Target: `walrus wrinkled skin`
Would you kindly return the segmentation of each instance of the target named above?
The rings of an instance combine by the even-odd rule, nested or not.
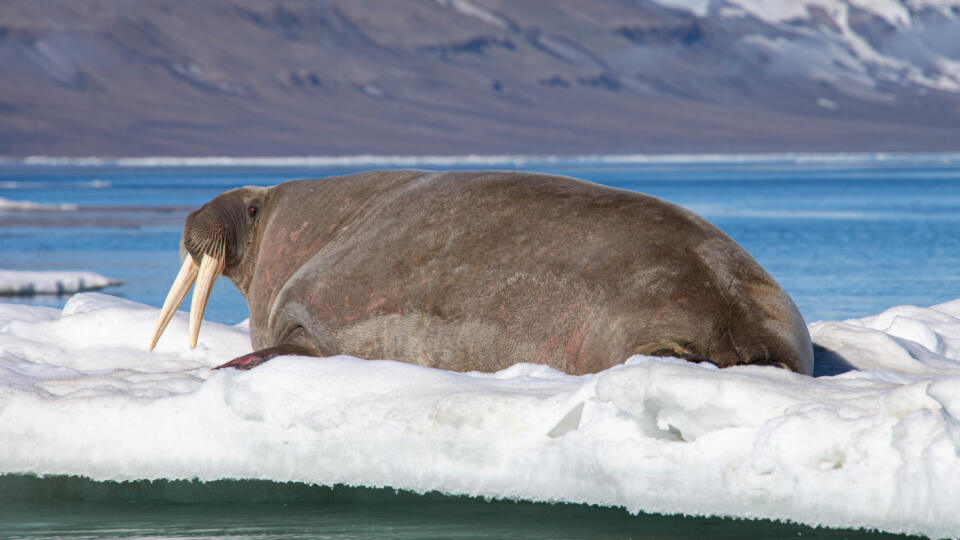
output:
[[[746,251],[716,227],[683,208],[654,197],[563,177],[517,172],[467,172],[379,171],[345,176],[285,182],[269,188],[245,187],[223,193],[188,216],[182,238],[185,260],[155,333],[154,344],[195,278],[191,336],[194,344],[211,282],[221,273],[233,281],[248,302],[253,352],[224,365],[247,369],[282,353],[321,356],[344,354],[370,359],[390,359],[454,371],[496,371],[520,362],[541,363],[574,375],[602,371],[636,354],[671,356],[729,366],[740,364],[773,364],[809,375],[813,369],[812,347],[806,325],[791,299]]]

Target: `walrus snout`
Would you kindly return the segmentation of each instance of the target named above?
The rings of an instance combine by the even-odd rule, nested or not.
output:
[[[266,190],[254,185],[227,191],[188,215],[181,238],[181,253],[184,259],[181,269],[173,283],[164,304],[150,344],[152,350],[183,300],[191,285],[196,284],[191,304],[190,325],[190,348],[196,347],[199,330],[213,283],[219,275],[225,274],[229,277],[232,268],[241,262],[245,245],[255,224]]]
[[[216,207],[209,203],[188,216],[182,236],[182,246],[186,252],[182,266],[167,296],[151,340],[150,350],[154,349],[159,338],[185,297],[191,285],[196,284],[192,298],[189,327],[190,335],[190,347],[195,348],[206,307],[213,284],[218,276],[222,273],[227,258],[228,246],[234,245],[236,240],[236,227],[231,227],[230,218],[224,219],[222,212],[218,212]]]
[[[203,255],[207,254],[222,261],[226,267],[237,258],[240,237],[246,225],[241,216],[243,201],[234,201],[230,198],[221,196],[188,215],[182,235],[182,245],[199,264]]]

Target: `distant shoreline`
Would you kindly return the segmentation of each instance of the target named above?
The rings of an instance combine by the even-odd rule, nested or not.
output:
[[[298,156],[206,156],[82,157],[51,156],[0,157],[0,166],[145,167],[253,167],[352,166],[366,165],[377,166],[450,166],[473,165],[487,166],[500,165],[521,166],[543,164],[639,164],[762,163],[805,164],[846,162],[852,163],[903,162],[927,163],[936,162],[947,164],[960,163],[960,152],[772,152],[765,153],[620,154],[548,155],[471,154],[467,155],[375,155],[371,154]]]

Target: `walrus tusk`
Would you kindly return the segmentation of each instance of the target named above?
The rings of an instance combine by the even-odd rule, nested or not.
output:
[[[182,266],[170,289],[164,303],[156,326],[153,334],[149,349],[151,351],[154,349],[160,337],[175,313],[183,301],[190,287],[195,281],[198,271],[198,267],[190,256],[186,256]]]
[[[194,289],[192,300],[189,326],[190,334],[190,347],[195,349],[197,341],[200,327],[208,299],[214,283],[221,270],[222,264],[219,260],[207,254],[204,254],[199,267],[199,272]]]

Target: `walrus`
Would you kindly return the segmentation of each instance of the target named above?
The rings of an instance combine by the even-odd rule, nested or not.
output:
[[[248,369],[279,355],[328,356],[342,354],[368,359],[388,359],[448,370],[494,372],[520,362],[541,363],[571,374],[597,373],[636,355],[670,356],[724,367],[743,364],[772,365],[811,375],[814,355],[805,322],[790,297],[744,249],[715,226],[686,209],[652,196],[559,176],[519,172],[477,172],[376,171],[328,178],[289,181],[270,187],[242,187],[220,194],[187,217],[181,240],[182,267],[165,302],[150,345],[151,351],[191,285],[196,280],[190,315],[190,345],[194,348],[212,284],[219,274],[231,279],[247,301],[253,352],[220,366]]]

